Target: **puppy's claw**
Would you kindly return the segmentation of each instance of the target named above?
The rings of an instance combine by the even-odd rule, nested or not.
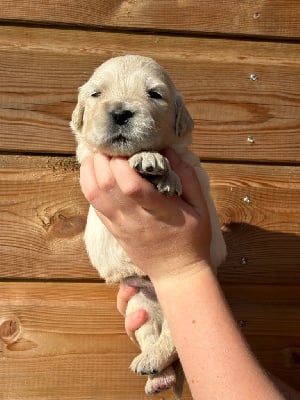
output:
[[[150,375],[157,374],[159,370],[158,366],[159,362],[156,358],[154,354],[149,353],[143,354],[145,353],[142,353],[135,357],[130,366],[131,370],[136,373],[142,375]]]
[[[147,372],[143,371],[142,371],[138,374],[143,375],[154,375],[158,373],[158,371],[153,369],[153,370]],[[138,373],[137,371],[134,372]]]

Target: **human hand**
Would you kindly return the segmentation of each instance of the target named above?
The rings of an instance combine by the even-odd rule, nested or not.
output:
[[[127,285],[121,282],[117,297],[117,308],[120,313],[125,317],[125,329],[127,334],[131,340],[137,344],[135,336],[135,331],[143,325],[147,320],[148,316],[147,312],[143,309],[138,310],[132,313],[126,315],[126,311],[128,302],[138,291],[138,289]]]
[[[153,281],[178,276],[183,277],[194,273],[198,273],[201,268],[206,268],[210,263],[210,256],[209,252],[211,236],[209,216],[204,198],[194,169],[179,158],[174,151],[167,150],[166,155],[170,162],[173,169],[181,180],[183,188],[182,197],[168,197],[161,194],[147,181],[129,166],[127,159],[117,157],[111,158],[98,153],[84,160],[81,167],[81,187],[85,196],[95,209],[99,217],[125,250],[132,261],[142,269]]]

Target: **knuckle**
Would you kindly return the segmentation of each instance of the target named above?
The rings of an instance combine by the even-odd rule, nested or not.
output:
[[[116,187],[116,182],[113,176],[105,175],[98,179],[98,191],[109,192]]]
[[[84,193],[86,198],[88,202],[92,204],[92,203],[98,198],[99,194],[98,188],[94,187],[93,188],[89,188],[91,189],[89,190]]]
[[[132,180],[130,181],[128,181],[123,187],[123,192],[127,197],[136,198],[140,196],[142,192],[142,189],[140,183]]]
[[[89,203],[91,203],[97,198],[99,194],[99,190],[98,187],[94,181],[87,181],[83,179],[80,179],[80,183],[82,191],[86,199]]]
[[[81,182],[81,187],[84,195],[86,199],[90,204],[94,205],[99,203],[99,199],[102,198],[105,193],[110,193],[108,192],[112,191],[115,186],[115,182],[113,179],[105,178],[104,178],[100,180],[102,181],[91,180],[88,182]]]

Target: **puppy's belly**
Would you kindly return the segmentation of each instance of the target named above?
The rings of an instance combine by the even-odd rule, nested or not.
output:
[[[90,205],[87,221],[84,237],[88,255],[92,264],[98,271],[101,277],[106,280],[107,283],[117,283],[129,276],[136,275],[141,276],[146,275],[134,264],[133,264],[123,249],[102,223],[96,213],[93,207]]]

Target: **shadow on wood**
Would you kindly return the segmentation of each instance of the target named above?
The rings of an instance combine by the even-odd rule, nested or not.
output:
[[[300,284],[300,236],[296,234],[282,232],[270,231],[245,223],[232,223],[225,226],[224,236],[228,247],[228,256],[225,262],[219,269],[219,277],[222,283],[231,282],[265,284]],[[270,259],[272,262],[270,266]]]

